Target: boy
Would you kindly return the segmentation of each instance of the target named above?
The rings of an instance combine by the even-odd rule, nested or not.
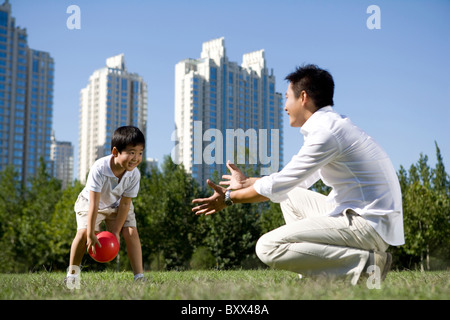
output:
[[[132,198],[136,197],[139,191],[140,173],[137,166],[141,163],[145,146],[145,137],[138,128],[131,126],[122,126],[115,131],[111,141],[111,155],[98,159],[93,165],[90,170],[85,187],[79,195],[74,208],[76,213],[77,227],[77,232],[71,247],[70,258],[70,264],[65,283],[79,283],[79,267],[85,252],[92,248],[94,253],[97,246],[101,247],[96,235],[102,221],[105,221],[108,230],[115,235],[120,243],[120,231],[126,242],[128,255],[134,275],[135,280],[144,281],[141,245],[137,229]]]

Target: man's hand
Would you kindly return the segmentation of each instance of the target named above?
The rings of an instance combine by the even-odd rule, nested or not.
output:
[[[213,214],[220,211],[226,207],[224,202],[225,198],[225,193],[226,189],[220,186],[216,185],[208,179],[207,183],[214,191],[214,193],[211,197],[207,198],[194,199],[192,202],[194,204],[201,204],[193,208],[192,211],[197,215],[203,214],[208,215]]]
[[[223,175],[222,178],[227,180],[229,181],[222,181],[218,184],[223,185],[228,185],[227,190],[236,190],[241,189],[247,187],[247,178],[239,169],[236,165],[230,163],[229,159],[226,164],[231,173],[231,175]]]

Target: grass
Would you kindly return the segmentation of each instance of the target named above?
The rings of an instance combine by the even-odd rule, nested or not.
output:
[[[323,279],[299,279],[295,273],[267,269],[263,270],[218,271],[146,272],[147,282],[134,284],[132,273],[127,272],[82,272],[81,290],[69,290],[63,282],[65,274],[56,272],[44,272],[25,274],[0,274],[0,300],[279,300],[322,299],[356,300],[391,299],[446,300],[450,298],[450,271],[423,272],[413,271],[390,272],[380,289],[369,289],[365,283],[352,286],[343,281],[327,281]]]

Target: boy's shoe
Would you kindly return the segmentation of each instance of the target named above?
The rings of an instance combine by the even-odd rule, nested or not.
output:
[[[147,281],[147,280],[143,274],[136,274],[134,277],[134,282],[137,282],[142,283]]]
[[[65,286],[70,289],[80,289],[80,283],[81,279],[79,274],[69,274],[65,277],[64,282]]]

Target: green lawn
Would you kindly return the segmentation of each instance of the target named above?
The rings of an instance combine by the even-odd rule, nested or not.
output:
[[[369,289],[364,282],[356,286],[352,286],[342,281],[329,281],[317,279],[299,279],[296,274],[282,271],[270,270],[212,271],[156,272],[146,272],[147,282],[134,284],[132,274],[128,272],[82,272],[81,289],[69,290],[63,282],[65,273],[47,272],[24,274],[0,274],[0,300],[68,300],[191,300],[289,300],[312,299],[341,299],[350,300],[383,299],[437,299],[446,300],[450,298],[450,271],[423,272],[413,271],[390,272],[380,289]]]

